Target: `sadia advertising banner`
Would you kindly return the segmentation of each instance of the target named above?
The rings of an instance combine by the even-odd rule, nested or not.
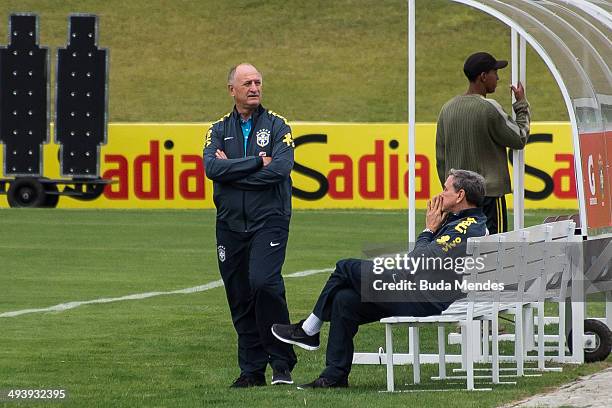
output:
[[[293,207],[314,209],[338,208],[406,209],[408,189],[407,140],[407,124],[347,123],[292,123],[292,132],[295,143],[295,165],[292,173],[293,183]],[[100,161],[101,177],[114,180],[99,198],[91,201],[81,201],[62,195],[58,208],[215,208],[212,199],[212,182],[205,177],[202,156],[204,137],[209,124],[126,124],[116,123],[109,125],[107,144],[101,147]],[[526,209],[548,208],[577,209],[574,168],[570,127],[568,123],[547,123],[532,123],[530,140],[526,148]],[[426,200],[441,191],[435,160],[435,124],[418,124],[416,142],[416,174],[415,185],[418,208],[425,208]],[[44,147],[44,177],[59,178],[58,145],[50,144]],[[0,195],[0,206],[8,207],[5,195]],[[512,204],[512,197],[508,195],[508,205]]]

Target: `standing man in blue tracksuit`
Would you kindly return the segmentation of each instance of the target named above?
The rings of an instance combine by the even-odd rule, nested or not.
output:
[[[291,212],[291,194],[292,184],[290,175],[294,162],[294,144],[290,128],[283,117],[261,106],[262,90],[262,75],[252,64],[243,63],[231,68],[228,77],[228,90],[235,103],[233,111],[211,125],[205,136],[204,157],[206,176],[213,181],[215,205],[217,209],[216,237],[219,269],[223,280],[234,326],[238,335],[238,361],[241,373],[231,386],[237,388],[265,385],[265,371],[268,364],[273,368],[272,384],[292,384],[291,372],[297,360],[292,346],[275,340],[271,332],[271,324],[280,322],[290,323],[281,271],[285,256]]]

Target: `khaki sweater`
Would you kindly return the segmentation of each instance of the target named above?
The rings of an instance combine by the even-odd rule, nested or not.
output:
[[[528,140],[530,119],[529,103],[525,100],[514,103],[513,108],[516,114],[516,121],[504,111],[499,103],[492,99],[488,99],[476,94],[456,96],[444,105],[438,118],[436,138],[436,149],[437,169],[440,182],[444,184],[448,172],[451,168],[475,171],[486,179],[486,196],[497,197],[512,192],[507,162],[507,148],[523,149]]]

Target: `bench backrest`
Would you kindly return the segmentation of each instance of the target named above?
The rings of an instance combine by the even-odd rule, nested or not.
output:
[[[476,266],[465,272],[464,279],[468,301],[488,301],[499,302],[502,292],[513,293],[517,302],[540,300],[564,295],[567,289],[567,283],[571,275],[570,267],[571,245],[574,239],[575,222],[566,220],[488,236],[468,239],[467,254],[473,258]],[[503,283],[503,290],[487,289],[486,283],[499,285]]]

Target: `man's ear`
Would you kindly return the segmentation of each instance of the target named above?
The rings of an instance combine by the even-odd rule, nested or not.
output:
[[[227,85],[228,93],[232,96],[234,96],[233,90],[234,92],[233,86],[230,84]]]
[[[465,191],[462,189],[458,191],[457,204],[461,202],[465,199]]]

